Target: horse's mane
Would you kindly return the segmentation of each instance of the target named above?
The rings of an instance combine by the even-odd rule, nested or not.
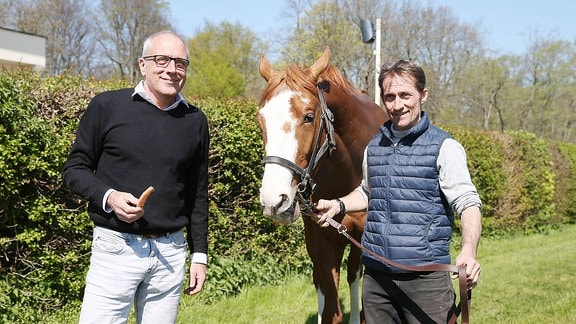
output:
[[[277,72],[271,77],[265,90],[264,90],[260,104],[264,104],[264,99],[269,97],[272,91],[283,83],[285,83],[290,89],[297,90],[304,90],[315,93],[316,92],[317,82],[320,80],[325,80],[329,81],[339,88],[350,95],[354,95],[365,92],[354,87],[349,80],[345,78],[337,68],[330,63],[320,75],[318,80],[311,79],[308,73],[308,70],[294,63],[292,63],[283,70]]]

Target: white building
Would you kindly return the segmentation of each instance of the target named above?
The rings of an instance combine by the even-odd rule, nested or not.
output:
[[[0,70],[5,69],[13,69],[19,66],[29,68],[36,71],[40,71],[44,69],[46,65],[46,37],[21,32],[0,27]]]

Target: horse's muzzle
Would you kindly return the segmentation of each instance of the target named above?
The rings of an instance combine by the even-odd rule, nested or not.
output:
[[[301,213],[300,209],[300,205],[298,201],[294,201],[294,202],[289,208],[284,211],[280,213],[276,213],[275,211],[269,212],[265,209],[264,213],[268,216],[274,221],[284,225],[288,225],[293,223],[299,218]]]

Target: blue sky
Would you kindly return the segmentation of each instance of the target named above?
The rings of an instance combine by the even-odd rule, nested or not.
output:
[[[550,37],[555,40],[561,39],[567,41],[576,42],[576,0],[478,0],[474,1],[466,0],[429,0],[433,5],[445,5],[451,9],[460,22],[471,24],[482,24],[480,31],[484,32],[486,44],[488,48],[500,54],[519,54],[525,52],[532,36],[537,32],[538,37]],[[269,35],[280,30],[286,22],[282,14],[286,6],[286,0],[206,0],[202,1],[180,0],[169,0],[171,16],[178,31],[187,37],[193,36],[196,31],[203,27],[206,20],[215,23],[226,21],[233,23],[238,22],[252,30],[264,39]],[[429,4],[428,0],[422,0],[422,4]]]

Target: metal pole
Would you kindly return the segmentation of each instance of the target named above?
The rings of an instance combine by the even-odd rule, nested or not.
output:
[[[374,53],[375,55],[375,73],[374,94],[374,100],[376,104],[380,105],[380,98],[378,81],[381,62],[381,19],[377,17],[376,22],[375,30],[376,28],[375,47]]]

